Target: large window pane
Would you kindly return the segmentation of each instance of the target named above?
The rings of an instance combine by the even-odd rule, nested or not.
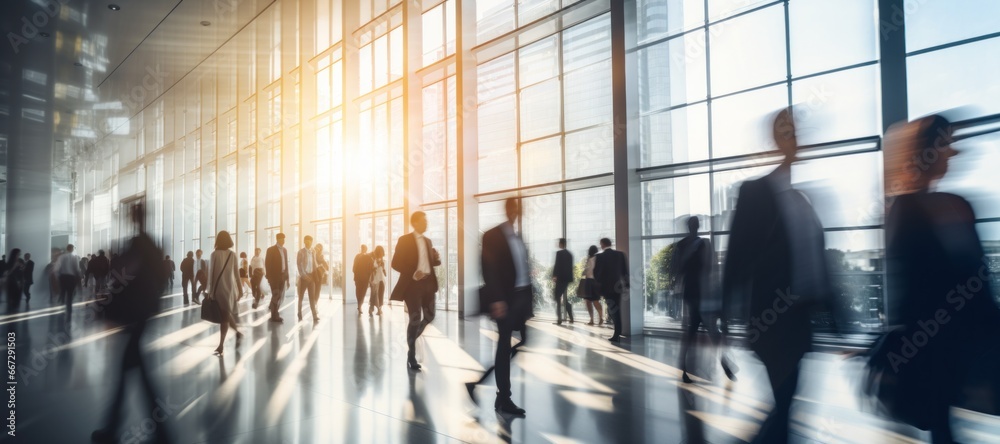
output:
[[[712,114],[712,155],[716,158],[774,150],[772,130],[772,121],[776,112],[788,106],[787,89],[784,85],[780,85],[724,98],[714,102]]]
[[[772,7],[727,21],[721,23],[710,28],[712,75],[712,96],[730,93],[786,79],[786,48],[784,20],[784,9],[780,4]]]
[[[909,115],[911,119],[931,113],[961,107],[962,118],[969,118],[992,114],[1000,113],[1000,82],[996,82],[996,73],[1000,71],[1000,37],[910,57],[907,64],[908,81]]]
[[[558,74],[558,60],[557,56],[558,44],[557,35],[552,36],[531,44],[523,48],[518,51],[519,75],[519,80],[521,88],[552,78]]]
[[[610,21],[608,14],[567,29],[563,33],[563,71],[570,71],[611,57],[611,44]]]
[[[521,145],[521,186],[526,186],[556,182],[561,179],[562,165],[562,155],[561,138],[559,136]]]
[[[640,107],[644,112],[703,100],[707,97],[707,72],[705,40],[705,33],[700,30],[639,51],[639,75]]]
[[[539,18],[543,17],[559,9],[559,0],[517,0],[518,22],[518,26],[524,26]]]
[[[513,30],[515,27],[514,4],[513,0],[481,0],[476,3],[476,9],[477,19],[476,23],[477,39],[478,43],[483,43]]]
[[[516,113],[514,96],[510,95],[478,106],[478,119],[479,192],[487,192],[516,187],[517,178],[516,133]]]
[[[613,163],[612,154],[613,150],[614,128],[610,125],[603,126],[570,133],[565,136],[566,178],[571,179],[608,173],[612,171]]]
[[[877,52],[876,23],[875,17],[876,5],[874,0],[842,0],[834,2],[823,0],[793,0],[789,4],[790,40],[792,71],[793,76],[801,76],[859,63],[875,60]]]
[[[565,120],[565,130],[569,131],[612,121],[612,97],[611,64],[610,59],[569,73],[564,76]]]
[[[477,97],[480,103],[511,93],[515,92],[514,61],[514,54],[510,53],[479,65],[477,75]]]
[[[860,230],[857,231],[826,232],[826,256],[831,275],[834,292],[833,303],[838,305],[839,312],[848,318],[840,321],[847,325],[839,326],[841,330],[870,333],[880,333],[885,321],[883,230]],[[814,316],[813,321],[818,331],[832,331],[832,313],[823,311]]]
[[[651,40],[660,37],[677,33],[704,24],[704,0],[637,0],[638,38],[640,42]]]
[[[877,224],[881,223],[884,205],[881,153],[873,152],[804,161],[794,164],[792,168],[792,182],[795,188],[805,193],[809,198],[824,228],[848,227]]]
[[[651,181],[642,184],[642,195],[643,235],[656,235],[683,234],[687,232],[686,225],[687,217],[696,215],[700,217],[706,230],[709,226],[708,219],[711,207],[709,174],[696,175]]]
[[[525,141],[536,139],[560,131],[561,114],[560,83],[558,79],[554,79],[522,90],[520,94],[520,111],[519,115],[520,125],[520,140]]]
[[[881,132],[881,113],[878,105],[879,89],[879,69],[873,65],[810,78],[793,83],[792,88],[799,143],[804,145],[877,135]]]
[[[658,328],[681,328],[683,305],[682,293],[674,292],[669,283],[669,278],[666,272],[666,266],[673,252],[673,244],[680,239],[674,238],[670,239],[653,239],[643,241],[643,284],[642,288],[644,303],[644,326]]]
[[[895,26],[897,30],[899,21],[905,20],[906,32],[906,47],[908,51],[914,51],[1000,31],[1000,3],[993,0],[950,0],[948,1],[906,1],[904,10],[891,17],[883,18],[887,26]]]
[[[641,164],[644,167],[708,159],[708,112],[707,107],[705,103],[645,116],[640,119],[641,154]]]

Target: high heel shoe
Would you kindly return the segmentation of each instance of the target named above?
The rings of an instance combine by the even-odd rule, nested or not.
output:
[[[217,356],[222,357],[223,355],[223,349],[221,346],[214,350],[214,354]]]

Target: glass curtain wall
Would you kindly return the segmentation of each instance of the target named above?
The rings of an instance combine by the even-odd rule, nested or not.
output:
[[[889,289],[884,288],[882,135],[886,110],[901,106],[911,118],[960,105],[961,148],[967,155],[953,161],[954,178],[943,179],[940,188],[968,196],[978,212],[979,226],[994,271],[1000,272],[1000,200],[979,190],[992,189],[991,166],[997,164],[1000,92],[990,76],[1000,68],[1000,27],[995,20],[1000,8],[984,1],[908,2],[897,0],[635,0],[622,3],[605,0],[361,0],[277,0],[175,84],[160,86],[130,119],[126,132],[97,139],[90,159],[76,164],[75,202],[78,243],[90,249],[118,249],[122,203],[143,197],[151,210],[150,225],[175,259],[199,248],[210,251],[217,231],[230,230],[240,252],[270,246],[277,232],[285,232],[293,252],[307,233],[323,244],[333,270],[329,289],[339,296],[351,277],[347,269],[359,243],[384,246],[391,259],[396,238],[408,231],[408,212],[427,211],[433,240],[442,254],[440,308],[459,309],[463,276],[469,289],[480,276],[465,276],[461,264],[480,253],[476,243],[458,250],[459,214],[477,214],[480,232],[503,221],[502,199],[522,195],[526,214],[519,228],[530,250],[540,315],[553,314],[550,274],[558,237],[566,237],[578,263],[601,237],[640,239],[640,250],[632,249],[633,299],[641,299],[643,328],[678,328],[682,302],[662,271],[674,243],[684,235],[683,218],[696,215],[724,264],[729,226],[741,182],[768,172],[776,162],[768,121],[776,110],[795,104],[804,151],[791,179],[813,202],[824,225],[839,292],[846,298],[857,332],[881,329]],[[613,185],[637,178],[640,184],[628,216],[634,227],[616,227],[615,216],[630,203],[616,201]],[[886,41],[903,38],[904,78],[885,78]],[[612,83],[612,55],[627,57],[627,86]],[[630,118],[616,122],[613,98],[628,97]],[[628,170],[614,170],[618,153],[639,159]],[[474,179],[458,182],[462,163],[478,167]],[[624,30],[629,47],[612,47],[612,30]],[[884,91],[900,82],[906,85],[903,95],[887,101]],[[625,154],[613,151],[624,130],[629,133]],[[898,6],[899,16],[878,17],[885,5]],[[613,24],[612,8],[625,8],[626,19]],[[467,197],[478,203],[464,208]]]

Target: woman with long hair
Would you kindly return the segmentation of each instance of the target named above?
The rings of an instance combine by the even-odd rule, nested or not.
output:
[[[374,263],[373,267],[372,276],[370,280],[371,296],[369,300],[369,316],[372,316],[374,308],[377,308],[379,317],[382,313],[383,299],[385,291],[386,270],[385,259],[385,252],[382,246],[376,246],[372,254]]]
[[[238,346],[242,340],[243,334],[238,329],[237,321],[238,307],[238,300],[242,295],[242,290],[240,286],[240,275],[238,267],[236,254],[231,249],[234,245],[232,238],[227,231],[221,231],[216,235],[215,248],[210,257],[208,279],[208,295],[219,307],[222,316],[219,345],[214,353],[221,357],[223,353],[223,345],[230,327],[236,332]]]
[[[604,321],[603,310],[600,300],[600,297],[594,277],[594,269],[596,265],[596,256],[599,250],[597,246],[591,245],[588,250],[583,279],[578,287],[582,290],[582,294],[577,294],[585,299],[586,307],[591,320],[586,325],[594,326],[594,310],[596,309],[599,321],[598,326],[603,326]]]

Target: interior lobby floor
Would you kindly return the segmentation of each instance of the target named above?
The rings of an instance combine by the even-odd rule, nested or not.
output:
[[[676,364],[680,340],[661,337],[639,337],[614,345],[606,340],[611,330],[577,323],[558,327],[549,320],[534,320],[529,324],[527,345],[512,363],[513,401],[528,411],[525,418],[502,417],[492,410],[495,387],[481,384],[476,392],[481,408],[470,401],[463,383],[475,380],[492,361],[496,335],[492,322],[482,318],[458,319],[456,312],[440,312],[418,343],[418,358],[424,370],[412,373],[406,369],[406,316],[401,305],[386,306],[383,316],[358,315],[357,306],[323,296],[319,305],[321,321],[314,325],[306,307],[303,322],[295,322],[295,300],[290,290],[281,306],[285,324],[270,324],[266,307],[251,310],[249,299],[241,301],[241,321],[246,337],[238,348],[231,333],[223,357],[212,355],[218,341],[218,326],[200,320],[200,306],[183,306],[180,293],[164,296],[165,310],[150,322],[142,347],[159,395],[157,411],[148,411],[137,376],[130,378],[125,418],[119,431],[121,443],[151,440],[153,427],[167,423],[173,441],[184,443],[450,443],[454,442],[595,443],[735,443],[749,441],[765,418],[772,402],[762,366],[745,350],[732,351],[740,369],[737,383],[725,378],[711,349],[702,350],[693,384],[682,384]],[[68,323],[61,307],[35,303],[18,313],[0,316],[0,325],[17,336],[17,443],[84,443],[103,422],[117,376],[125,334],[91,318],[84,302],[78,302]],[[806,358],[793,415],[793,442],[917,443],[927,441],[929,434],[861,412],[858,383],[863,363],[843,355],[814,353]],[[1000,442],[1000,418],[953,408],[956,437],[960,442]]]

